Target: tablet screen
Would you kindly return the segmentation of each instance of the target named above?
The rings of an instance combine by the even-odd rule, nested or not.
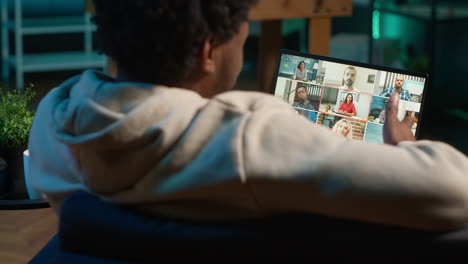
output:
[[[285,50],[282,50],[280,58],[274,91],[274,95],[280,97],[295,108],[298,114],[304,115],[310,121],[327,127],[331,130],[349,139],[383,143],[383,125],[385,121],[385,108],[391,94],[398,93],[400,97],[400,101],[398,117],[401,121],[406,115],[414,119],[412,130],[417,138],[420,124],[424,93],[427,86],[427,74],[418,73],[348,61]]]

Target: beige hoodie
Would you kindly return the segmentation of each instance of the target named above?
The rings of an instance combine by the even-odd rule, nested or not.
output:
[[[468,219],[468,160],[466,156],[445,143],[427,141],[389,146],[347,140],[324,127],[313,123],[295,112],[289,105],[270,95],[253,92],[226,92],[208,100],[189,90],[137,83],[121,83],[97,71],[86,71],[81,75],[71,79],[51,91],[41,102],[34,121],[30,138],[30,176],[34,188],[48,196],[53,207],[58,210],[62,199],[75,190],[85,190],[117,203],[130,204],[144,211],[161,213],[174,217],[204,221],[246,218],[285,212],[310,212],[341,217],[420,228],[448,228],[463,225]]]

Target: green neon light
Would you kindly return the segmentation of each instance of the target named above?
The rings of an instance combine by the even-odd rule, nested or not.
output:
[[[379,39],[380,37],[380,11],[376,10],[373,11],[372,26],[372,35],[374,39]]]

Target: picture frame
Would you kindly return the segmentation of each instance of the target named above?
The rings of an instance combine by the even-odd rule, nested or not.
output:
[[[375,81],[375,74],[370,74],[369,73],[367,82],[370,83],[374,83]]]

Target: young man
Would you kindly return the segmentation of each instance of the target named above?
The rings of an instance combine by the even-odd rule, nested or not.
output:
[[[313,106],[308,99],[308,97],[307,88],[304,86],[300,86],[296,89],[295,100],[295,101],[292,106],[295,107],[303,108],[304,109],[315,110]]]
[[[64,197],[77,190],[85,190],[116,203],[130,204],[141,210],[189,220],[232,220],[288,212],[309,212],[352,219],[425,229],[447,229],[462,226],[468,219],[468,161],[465,155],[448,145],[440,142],[414,141],[409,118],[402,123],[396,119],[399,98],[392,96],[388,106],[384,137],[387,144],[380,145],[349,141],[324,127],[313,123],[298,115],[290,105],[271,95],[253,92],[227,91],[232,88],[241,69],[243,46],[248,34],[247,14],[253,0],[201,0],[117,1],[95,0],[97,32],[101,39],[103,52],[115,60],[118,68],[118,76],[114,78],[101,72],[90,70],[65,82],[50,92],[40,103],[30,137],[30,169],[32,185],[46,196],[57,211]]]
[[[345,70],[343,74],[342,86],[339,88],[341,88],[357,92],[360,92],[354,85],[356,78],[357,72],[356,68],[352,67],[353,66],[348,66]]]

